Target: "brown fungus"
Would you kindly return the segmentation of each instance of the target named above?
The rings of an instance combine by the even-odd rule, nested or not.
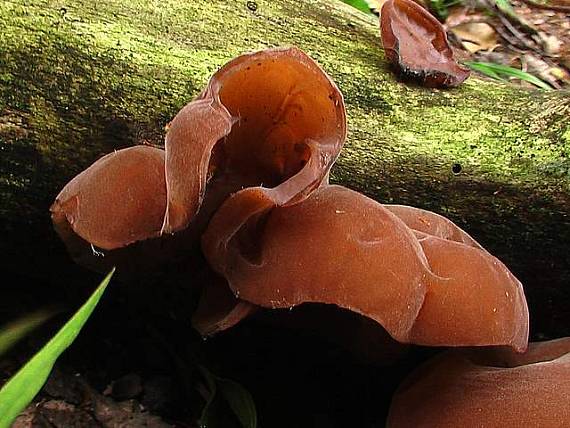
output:
[[[570,396],[570,337],[547,342],[531,343],[526,354],[519,354],[503,349],[454,350],[445,352],[423,365],[410,375],[398,389],[393,399],[387,425],[391,428],[409,427],[440,428],[463,426],[506,427],[564,427],[570,425],[570,406],[567,401]]]
[[[52,208],[54,223],[71,252],[78,253],[78,249],[90,245],[107,250],[112,250],[164,234],[186,230],[184,240],[191,242],[197,241],[213,213],[230,193],[249,186],[265,186],[273,189],[274,203],[278,205],[305,198],[310,191],[328,180],[328,173],[342,146],[346,133],[345,109],[341,93],[324,71],[311,59],[297,48],[270,49],[237,57],[214,74],[204,92],[180,111],[172,121],[166,136],[165,151],[141,146],[116,152],[101,159],[71,181],[61,192]],[[75,257],[81,263],[97,267],[99,260],[91,258],[86,264],[83,257]]]
[[[428,261],[433,275],[427,279],[428,289],[423,306],[416,320],[411,336],[413,343],[432,346],[509,345],[519,352],[526,350],[529,331],[529,315],[522,285],[506,267],[497,259],[484,250],[460,243],[428,235],[419,238],[419,242]]]
[[[164,171],[164,150],[146,146],[136,146],[105,155],[69,182],[58,195],[51,208],[53,222],[56,229],[64,239],[69,235],[68,226],[81,238],[99,249],[110,250],[123,247],[137,241],[159,236],[166,206],[166,191]]]
[[[525,349],[528,338],[528,310],[522,286],[516,277],[496,258],[490,254],[468,234],[448,219],[435,213],[417,208],[399,205],[383,205],[413,229],[429,262],[431,271],[436,275],[429,280],[429,290],[421,312],[414,327],[412,336],[414,343],[435,346],[442,346],[464,341],[473,341],[479,335],[478,341],[480,345],[501,343],[509,341],[514,348],[520,351]],[[518,329],[512,330],[513,320],[517,320]],[[481,284],[496,284],[492,287],[481,287]],[[481,305],[481,300],[487,304]]]
[[[528,332],[528,314],[521,285],[505,267],[453,223],[433,213],[408,207],[384,206],[355,192],[338,186],[328,186],[328,174],[347,136],[343,98],[331,79],[307,56],[296,48],[268,50],[240,56],[214,74],[205,91],[180,111],[171,124],[166,139],[166,155],[162,150],[141,146],[116,152],[103,158],[72,180],[62,191],[52,207],[54,225],[73,253],[79,247],[94,246],[126,255],[139,243],[158,243],[156,254],[168,253],[160,248],[165,238],[154,239],[164,232],[186,231],[175,236],[191,243],[202,235],[202,248],[211,266],[220,276],[207,281],[193,323],[203,335],[227,329],[261,307],[288,308],[305,303],[319,303],[339,306],[381,324],[392,337],[402,342],[436,345],[508,345],[518,350],[525,349]]]
[[[401,342],[451,346],[508,345],[520,351],[526,347],[528,331],[528,312],[520,284],[497,259],[479,248],[413,231],[395,215],[380,204],[358,193],[339,186],[325,186],[316,190],[304,201],[293,205],[275,208],[267,189],[246,189],[230,197],[214,216],[202,240],[203,250],[212,267],[227,279],[230,287],[239,299],[264,307],[275,308],[288,308],[305,303],[333,304],[371,318],[383,326],[392,337]]]
[[[173,120],[166,138],[166,171],[168,194],[168,204],[163,231],[172,232],[185,228],[197,213],[207,191],[223,196],[213,196],[219,205],[229,193],[246,187],[259,186],[279,189],[274,193],[277,204],[301,199],[323,182],[340,151],[346,135],[346,124],[344,104],[341,93],[333,82],[315,62],[297,48],[271,49],[241,56],[231,61],[214,74],[204,92],[195,100],[182,109]]]
[[[461,66],[454,60],[452,50],[448,42],[445,30],[441,24],[424,8],[411,0],[389,0],[382,5],[380,22],[382,42],[386,57],[398,71],[407,77],[415,79],[430,87],[451,87],[460,85],[470,74],[469,70]]]

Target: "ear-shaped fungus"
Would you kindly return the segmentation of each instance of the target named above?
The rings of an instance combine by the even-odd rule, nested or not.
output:
[[[211,266],[220,276],[208,281],[193,322],[202,334],[211,334],[230,327],[260,307],[287,308],[309,302],[335,305],[362,315],[382,325],[391,336],[401,342],[435,345],[508,345],[518,350],[525,349],[528,332],[528,312],[520,284],[499,261],[482,249],[472,238],[444,217],[409,207],[387,207],[341,186],[328,186],[328,173],[340,151],[346,135],[345,109],[341,93],[320,67],[299,49],[272,49],[238,57],[220,69],[210,81],[205,91],[180,111],[169,126],[165,150],[139,146],[109,154],[78,175],[61,191],[51,209],[54,225],[78,261],[88,263],[76,254],[94,246],[127,256],[138,241],[158,254],[169,253],[160,247],[166,238],[154,239],[162,234],[186,230],[174,237],[193,244],[202,235],[202,249]],[[389,0],[393,7],[408,7],[403,0]],[[178,242],[167,249],[179,252]],[[102,264],[112,263],[114,257],[106,257]]]
[[[449,45],[445,29],[430,13],[412,0],[389,0],[382,5],[380,22],[382,42],[387,59],[404,75],[418,80],[427,86],[435,87],[460,85],[470,74],[469,70],[457,64],[453,57],[453,52]]]
[[[344,104],[341,93],[332,81],[317,64],[298,48],[271,49],[238,57],[227,64],[214,74],[202,95],[182,109],[173,120],[166,138],[166,161],[168,197],[168,205],[163,231],[172,232],[185,228],[196,214],[206,193],[206,184],[210,181],[208,192],[222,194],[222,198],[216,198],[220,204],[230,192],[252,186],[276,187],[286,182],[274,194],[279,204],[304,197],[308,192],[322,183],[340,151],[346,135],[346,124]]]
[[[238,57],[215,73],[204,92],[180,111],[170,124],[165,146],[166,156],[162,150],[141,146],[116,152],[101,159],[71,181],[62,191],[52,207],[53,222],[72,253],[90,244],[106,250],[114,250],[139,241],[188,228],[185,238],[189,241],[197,240],[212,214],[230,193],[249,186],[262,186],[273,188],[274,204],[279,205],[303,198],[312,190],[328,180],[328,172],[337,157],[346,135],[345,109],[341,93],[324,71],[303,52],[295,48],[271,49]],[[89,260],[90,267],[97,266],[99,260]]]
[[[215,214],[202,240],[203,251],[212,267],[227,279],[230,287],[239,298],[259,306],[274,308],[287,308],[310,302],[333,304],[371,318],[380,324],[398,341],[436,345],[509,345],[520,351],[525,349],[528,331],[528,312],[520,284],[496,258],[475,247],[427,235],[418,240],[415,233],[395,215],[380,204],[358,193],[339,186],[324,186],[314,191],[306,200],[293,205],[274,208],[267,190],[258,188],[244,190],[230,197]]]
[[[429,291],[412,333],[413,343],[427,345],[449,345],[453,342],[468,342],[477,339],[481,345],[497,343],[508,338],[512,333],[511,344],[520,351],[525,348],[528,336],[528,310],[522,286],[516,277],[497,259],[491,255],[468,234],[448,219],[432,212],[413,207],[397,205],[383,205],[395,214],[413,230],[429,262],[431,271],[437,276],[430,281]],[[481,287],[481,284],[496,284],[492,287]],[[519,328],[512,330],[513,324]],[[487,328],[480,329],[481,324]],[[482,301],[487,303],[481,306]]]
[[[526,354],[515,354],[507,350],[484,350],[448,351],[430,361],[418,369],[400,386],[393,399],[387,424],[390,428],[411,427],[436,427],[441,428],[463,426],[512,427],[524,426],[561,427],[570,425],[570,406],[567,401],[570,396],[570,337],[552,341],[530,344]]]
[[[70,181],[59,194],[51,208],[53,223],[60,235],[65,235],[68,226],[80,237],[94,246],[108,250],[122,247],[137,241],[159,236],[166,206],[166,191],[164,171],[164,151],[146,146],[136,146],[106,155]]]
[[[296,48],[268,50],[239,57],[229,63],[216,73],[198,101],[189,104],[173,119],[166,141],[167,162],[168,210],[164,230],[173,231],[184,227],[205,198],[199,217],[209,220],[214,211],[229,193],[251,186],[267,196],[265,209],[300,201],[314,189],[328,182],[328,172],[338,155],[346,137],[346,122],[344,102],[341,93],[333,82],[313,60]],[[194,326],[203,335],[213,334],[236,323],[255,309],[251,304],[234,298],[227,294],[227,287],[215,282],[207,286],[193,319]],[[220,131],[215,138],[197,142],[190,132],[197,109],[200,115],[205,108],[221,111],[220,115],[232,120],[233,126],[227,136],[225,127],[214,125]],[[239,206],[231,214],[231,221],[240,225],[242,213],[249,217],[253,213]],[[195,184],[185,185],[189,168],[197,179]],[[212,296],[217,296],[225,304],[211,306]],[[188,160],[181,166],[177,164],[179,158]],[[185,202],[178,206],[174,199]]]
[[[507,344],[520,352],[526,349],[529,331],[529,318],[528,309],[521,284],[501,262],[484,250],[460,243],[443,239],[434,236],[426,235],[418,240],[429,262],[431,271],[435,276],[430,277],[428,289],[422,309],[417,318],[411,335],[413,343],[433,346],[466,345],[496,345]]]

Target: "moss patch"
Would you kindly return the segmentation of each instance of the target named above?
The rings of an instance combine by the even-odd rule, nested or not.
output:
[[[76,0],[0,1],[0,59],[0,216],[20,219],[5,223],[4,232],[38,221],[38,236],[30,235],[31,243],[47,233],[49,204],[64,182],[104,153],[136,143],[162,144],[163,128],[179,109],[196,95],[217,68],[240,53],[272,46],[297,45],[315,58],[337,83],[346,97],[349,122],[349,137],[332,178],[384,201],[411,204],[446,214],[469,230],[512,266],[515,272],[532,284],[560,289],[570,280],[570,268],[562,244],[570,241],[570,152],[570,130],[567,124],[570,102],[567,94],[527,91],[473,78],[459,89],[444,91],[421,88],[399,82],[387,68],[380,45],[377,20],[334,0],[258,0],[255,12],[247,8],[245,1],[231,0],[192,1],[184,0],[107,0],[93,3]],[[563,304],[565,299],[541,301],[544,310]],[[24,209],[26,216],[14,216]]]

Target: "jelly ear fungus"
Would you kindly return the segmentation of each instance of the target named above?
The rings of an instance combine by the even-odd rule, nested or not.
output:
[[[193,217],[210,220],[217,209],[230,213],[224,227],[237,230],[271,208],[301,201],[315,189],[328,182],[328,174],[340,151],[346,136],[346,115],[342,94],[324,71],[311,59],[298,48],[267,50],[238,57],[220,69],[211,79],[205,91],[178,114],[171,124],[166,140],[166,159],[168,206],[163,231],[170,232],[185,228]],[[192,322],[200,333],[208,335],[229,327],[254,311],[255,306],[240,299],[229,297],[227,285],[214,281],[204,289],[204,293]],[[207,111],[211,111],[213,136],[198,138],[193,130],[198,116],[207,115]],[[232,204],[236,199],[222,203],[232,192],[239,192],[239,205]],[[223,305],[211,306],[213,296],[218,296]],[[251,204],[258,195],[259,203],[255,207]],[[188,170],[195,181],[188,180]]]
[[[526,347],[528,332],[528,311],[520,283],[502,264],[453,223],[433,213],[409,207],[384,206],[356,192],[328,184],[328,174],[346,138],[345,109],[341,92],[319,66],[299,49],[273,49],[240,56],[221,68],[211,79],[205,91],[176,115],[167,132],[165,150],[139,145],[103,157],[65,186],[52,206],[52,217],[56,228],[78,261],[94,267],[108,266],[119,253],[121,264],[140,258],[152,263],[188,254],[177,245],[164,245],[171,233],[185,243],[199,243],[213,272],[204,282],[204,291],[192,322],[204,336],[230,327],[260,308],[289,308],[307,303],[336,305],[384,327],[390,336],[400,342],[439,346],[507,345],[521,352]],[[92,260],[94,247],[108,251],[107,257]],[[139,245],[150,251],[142,255],[131,252]],[[200,256],[195,263],[204,264]]]
[[[410,228],[395,214],[380,204],[358,193],[340,186],[327,185],[314,190],[308,198],[295,204],[276,207],[264,189],[247,189],[231,196],[214,215],[202,240],[203,251],[212,268],[227,279],[229,287],[242,300],[267,308],[289,308],[306,303],[332,304],[367,317],[384,327],[391,336],[399,342],[439,346],[467,346],[506,345],[522,352],[526,347],[528,336],[528,311],[521,285],[501,262],[475,244],[460,242],[469,236],[452,223],[432,213],[433,226],[442,225],[455,233],[447,237],[440,237]],[[398,209],[400,213],[404,211],[410,224],[416,211]],[[425,231],[441,232],[441,228],[426,226]]]
[[[116,250],[152,238],[166,239],[160,235],[184,231],[186,241],[197,241],[213,213],[230,193],[255,185],[273,189],[274,201],[277,205],[304,198],[312,190],[328,179],[328,172],[337,157],[346,135],[346,119],[342,95],[336,86],[317,64],[297,48],[266,50],[237,57],[214,74],[204,92],[180,111],[170,124],[164,150],[141,146],[116,152],[99,160],[64,187],[52,207],[52,216],[55,226],[78,262],[97,268],[107,263]],[[93,256],[93,251],[105,250],[107,261]]]
[[[570,416],[570,407],[567,400],[570,395],[570,337],[545,342],[531,343],[526,354],[517,354],[507,349],[477,349],[448,351],[436,357],[414,371],[395,393],[390,410],[387,426],[393,428],[422,426],[427,428],[434,427],[442,428],[463,426],[510,427],[524,426],[557,427],[567,426]]]
[[[425,9],[412,0],[389,0],[382,5],[380,21],[382,42],[386,57],[403,76],[416,80],[428,87],[452,87],[457,86],[467,79],[470,73],[468,69],[461,66],[454,60],[452,50],[449,44],[445,30],[441,24]]]
[[[136,146],[106,155],[70,181],[58,195],[51,209],[54,225],[59,232],[66,222],[81,238],[102,249],[109,250],[125,246],[134,242],[160,235],[160,229],[166,205],[166,191],[164,173],[164,151],[146,146]]]
[[[204,92],[195,100],[182,109],[173,120],[166,138],[166,175],[168,203],[163,232],[173,232],[187,227],[197,212],[207,192],[223,194],[222,201],[229,193],[248,187],[273,188],[277,204],[301,199],[322,183],[340,151],[346,135],[345,111],[341,93],[336,86],[315,62],[297,48],[271,49],[241,56],[231,61],[214,74]]]

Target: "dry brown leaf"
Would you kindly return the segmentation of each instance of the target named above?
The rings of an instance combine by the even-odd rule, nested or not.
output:
[[[468,22],[456,26],[450,29],[450,30],[461,42],[464,48],[470,52],[473,53],[483,50],[493,50],[498,44],[498,36],[493,27],[486,23],[480,22]]]
[[[556,88],[560,88],[560,81],[569,81],[570,79],[568,73],[560,67],[553,66],[537,56],[532,54],[527,53],[522,56],[521,60],[523,65],[523,70],[540,78]]]

